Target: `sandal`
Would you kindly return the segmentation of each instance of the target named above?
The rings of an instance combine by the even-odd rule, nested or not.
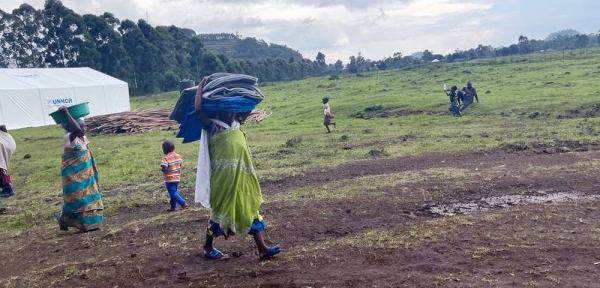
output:
[[[264,255],[260,256],[261,261],[262,260],[266,260],[271,259],[277,254],[283,251],[281,249],[279,246],[274,246],[276,247],[267,247],[267,251]]]
[[[62,213],[59,212],[56,216],[57,221],[59,225],[60,230],[63,231],[68,231],[68,226],[62,222],[61,217],[62,219]]]
[[[204,257],[213,260],[215,260],[223,258],[225,256],[222,252],[215,248],[214,248],[209,252],[203,251],[203,253]]]

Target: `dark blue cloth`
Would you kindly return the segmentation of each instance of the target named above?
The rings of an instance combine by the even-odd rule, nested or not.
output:
[[[240,97],[236,97],[234,98],[222,98],[218,100],[211,100],[203,99],[202,104],[202,108],[208,111],[218,111],[238,113],[242,113],[251,111],[255,109],[259,101],[250,98]]]
[[[176,136],[178,138],[183,138],[183,143],[188,143],[196,141],[200,139],[201,137],[202,126],[195,112],[193,105],[188,108],[186,115],[185,113],[179,122],[180,124],[179,130]]]
[[[168,193],[170,197],[170,205],[171,209],[175,209],[178,203],[181,207],[186,205],[186,201],[179,195],[178,190],[178,186],[179,182],[166,182],[166,186]]]
[[[248,233],[248,234],[252,235],[260,233],[264,231],[266,227],[266,221],[262,220],[255,219],[251,225],[250,229]],[[220,227],[219,223],[213,222],[215,221],[210,220],[209,223],[209,227],[208,229],[212,232],[213,236],[213,237],[217,237],[222,236],[227,237],[231,234],[225,233]]]
[[[179,119],[175,119],[180,125],[179,130],[176,136],[178,138],[183,138],[182,143],[188,143],[200,140],[201,136],[202,126],[195,112],[194,103],[188,103],[188,107]],[[251,111],[255,108],[258,103],[254,100],[246,98],[228,98],[217,101],[203,100],[203,109],[209,112],[214,111],[214,112],[221,111],[239,113],[243,113]]]

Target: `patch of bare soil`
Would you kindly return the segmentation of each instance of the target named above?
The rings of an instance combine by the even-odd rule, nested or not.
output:
[[[571,110],[568,110],[558,116],[558,119],[582,118],[586,118],[595,117],[599,115],[600,115],[600,103],[595,103],[593,104],[586,104]]]
[[[419,115],[428,113],[420,110],[414,110],[407,108],[402,108],[388,107],[381,105],[371,106],[366,108],[362,111],[357,112],[351,115],[351,117],[363,119],[378,118],[398,117],[414,115]],[[431,112],[427,114],[432,114]]]
[[[167,214],[162,205],[143,205],[108,215],[105,230],[84,234],[58,231],[57,227],[39,227],[16,234],[0,234],[2,267],[0,271],[0,285],[8,287],[320,287],[491,287],[592,287],[600,281],[598,242],[600,238],[600,202],[596,200],[600,186],[596,171],[565,169],[541,169],[545,167],[574,165],[600,160],[600,151],[547,154],[509,153],[499,150],[372,160],[346,164],[333,169],[307,171],[306,174],[264,184],[265,197],[300,187],[319,187],[333,180],[436,168],[461,169],[481,173],[481,179],[462,179],[433,178],[426,181],[385,188],[377,186],[353,197],[338,199],[309,199],[305,201],[275,201],[264,204],[261,211],[268,223],[266,236],[269,241],[281,243],[286,252],[272,261],[259,262],[251,239],[240,235],[225,241],[219,240],[215,243],[223,252],[233,255],[229,259],[214,261],[202,259],[201,248],[208,213],[203,208]],[[462,210],[461,203],[477,203],[479,211]],[[450,217],[445,212],[436,213],[435,208],[459,215]]]
[[[568,153],[573,152],[595,151],[600,149],[600,143],[585,143],[577,141],[558,141],[553,146],[537,143],[529,144],[512,144],[493,150],[466,151],[455,153],[441,153],[424,156],[413,156],[352,162],[333,168],[324,168],[310,169],[299,175],[291,176],[272,181],[266,181],[262,183],[263,193],[268,194],[280,193],[295,188],[307,186],[316,187],[334,180],[409,171],[415,171],[432,168],[440,168],[455,167],[467,169],[483,169],[501,165],[510,165],[525,168],[531,161],[540,165],[552,165],[574,163],[587,159],[580,153]]]
[[[475,201],[460,203],[453,203],[438,205],[424,205],[423,210],[428,211],[433,214],[444,216],[451,216],[459,214],[473,214],[488,211],[494,209],[525,205],[547,203],[557,203],[596,200],[600,199],[600,195],[586,195],[582,193],[574,192],[563,192],[545,191],[541,190],[539,191],[523,191],[523,193],[514,195],[506,195],[481,198]]]

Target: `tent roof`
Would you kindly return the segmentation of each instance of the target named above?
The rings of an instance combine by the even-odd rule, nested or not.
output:
[[[125,82],[90,68],[15,68],[13,69],[0,69],[0,90],[12,90],[53,88],[76,87],[105,86],[103,85],[128,85]]]

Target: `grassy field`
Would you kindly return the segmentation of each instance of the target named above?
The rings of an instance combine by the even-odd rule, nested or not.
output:
[[[512,58],[487,59],[453,64],[432,64],[401,71],[384,71],[354,75],[344,75],[335,81],[324,77],[286,83],[273,83],[262,88],[267,98],[259,107],[274,114],[259,124],[250,124],[245,127],[259,176],[263,181],[300,173],[314,167],[331,167],[342,163],[376,157],[392,157],[500,147],[512,143],[551,142],[559,140],[595,141],[600,133],[598,118],[583,118],[586,112],[593,116],[600,92],[596,87],[600,74],[600,50],[593,50],[584,56],[560,61],[558,54],[545,61],[543,55]],[[0,231],[19,230],[50,221],[53,214],[60,209],[61,182],[59,177],[61,128],[52,126],[11,131],[19,146],[11,165],[11,171],[19,197],[1,200],[0,205],[8,210],[0,216]],[[157,131],[149,133],[128,135],[91,136],[92,149],[98,164],[107,207],[112,212],[135,204],[165,201],[158,164],[161,156],[160,141],[174,138],[174,131]],[[464,117],[454,118],[446,114],[449,100],[441,90],[442,84],[464,86],[470,80],[478,90],[481,101],[465,111]],[[178,96],[177,92],[131,99],[134,109],[172,107]],[[186,161],[182,187],[192,187],[194,179],[193,170],[197,156],[197,144],[177,144],[177,150]],[[328,95],[338,128],[331,134],[326,134],[322,122],[320,99]],[[380,105],[380,111],[403,116],[370,117],[363,109]],[[367,119],[352,117],[358,112],[363,112]],[[32,154],[31,159],[23,159],[24,154]]]

